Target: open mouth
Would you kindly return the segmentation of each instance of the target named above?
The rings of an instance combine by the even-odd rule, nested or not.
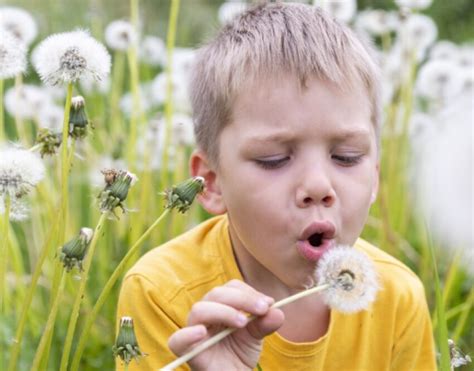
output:
[[[311,246],[316,247],[322,246],[321,245],[323,241],[323,234],[321,233],[314,233],[307,239]]]

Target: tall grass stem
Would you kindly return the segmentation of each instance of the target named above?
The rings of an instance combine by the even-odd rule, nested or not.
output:
[[[53,300],[53,303],[42,335],[33,361],[32,370],[39,370],[40,368],[41,361],[44,360],[45,364],[48,365],[49,355],[49,348],[48,343],[54,329],[54,325],[59,307],[59,303],[63,293],[65,284],[66,276],[64,268],[61,268],[61,273],[59,287]]]

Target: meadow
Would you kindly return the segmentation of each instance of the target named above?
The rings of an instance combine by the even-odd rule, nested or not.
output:
[[[0,370],[86,370],[113,369],[116,332],[116,305],[122,276],[142,254],[210,217],[195,203],[187,211],[169,206],[171,188],[189,178],[187,159],[194,147],[191,111],[187,95],[187,82],[196,47],[220,25],[245,7],[245,2],[233,1],[175,0],[151,2],[130,1],[113,4],[109,2],[10,1],[0,7]],[[337,18],[374,41],[383,73],[383,114],[380,191],[362,236],[404,262],[423,280],[432,317],[440,370],[469,369],[468,355],[474,355],[474,241],[472,227],[473,156],[474,36],[466,34],[455,42],[442,37],[435,21],[428,16],[431,0],[397,0],[389,10],[351,6],[352,2],[321,4]],[[443,37],[449,37],[448,28],[443,28]]]

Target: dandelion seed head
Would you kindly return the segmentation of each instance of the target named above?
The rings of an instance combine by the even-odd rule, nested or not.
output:
[[[115,20],[108,24],[105,30],[105,42],[111,49],[121,51],[125,51],[133,45],[137,43],[138,39],[138,35],[131,23],[123,20]]]
[[[395,12],[391,11],[387,11],[379,9],[369,10],[365,10],[358,13],[355,23],[355,28],[360,31],[368,33],[371,35],[379,36],[387,33],[396,30],[399,24],[398,16]]]
[[[53,132],[58,132],[62,131],[63,120],[64,118],[63,108],[56,105],[52,103],[46,105],[41,107],[38,113],[37,117],[38,127],[48,129]]]
[[[224,24],[228,22],[238,15],[244,12],[247,8],[247,4],[243,1],[237,0],[239,1],[229,1],[222,3],[218,10],[218,19],[221,24]]]
[[[431,4],[433,0],[395,0],[395,2],[399,7],[404,8],[402,7],[413,9],[417,9],[419,10],[428,8]]]
[[[411,51],[416,50],[421,50],[425,51],[436,40],[438,32],[437,27],[432,18],[422,14],[411,14],[408,18],[401,23],[398,35],[398,41],[403,47],[403,48]]]
[[[375,300],[377,292],[379,288],[378,279],[374,266],[370,259],[363,253],[349,246],[339,246],[328,251],[318,263],[316,274],[318,285],[330,284],[329,288],[323,291],[323,299],[327,305],[336,310],[345,313],[353,313],[365,309]]]
[[[9,221],[15,221],[19,222],[27,219],[29,215],[29,209],[27,205],[23,200],[15,198],[11,198],[10,201]],[[5,198],[0,193],[0,215],[3,215],[5,212]]]
[[[0,39],[0,79],[5,79],[14,77],[25,72],[26,68],[26,48],[23,43],[19,43],[9,32],[0,30],[3,36]]]
[[[40,77],[43,82],[48,85],[56,85],[60,83],[74,83],[87,76],[91,77],[98,81],[104,78],[109,74],[111,61],[110,56],[104,46],[89,35],[88,31],[79,30],[78,31],[56,34],[50,36],[40,43],[33,53],[32,57],[34,66]]]
[[[33,187],[44,177],[45,169],[44,164],[38,156],[30,151],[19,148],[8,147],[0,150],[0,194],[7,194],[12,198],[20,198],[30,192]]]
[[[462,76],[460,68],[453,62],[446,60],[430,60],[420,67],[416,83],[416,89],[419,94],[427,98],[437,100],[441,102],[460,93],[462,89]]]
[[[37,35],[38,31],[36,22],[29,12],[17,7],[5,6],[0,8],[0,29],[2,34],[6,31],[11,33],[17,40],[26,45],[30,45]]]
[[[429,54],[430,60],[454,60],[458,54],[458,47],[453,42],[445,40],[440,40],[433,45],[430,50]]]
[[[19,88],[14,86],[8,89],[5,94],[4,101],[6,111],[13,117],[17,117],[25,119],[34,119],[43,106],[50,104],[52,104],[50,96],[37,86],[29,84],[23,84]]]
[[[163,40],[154,36],[146,35],[140,45],[139,51],[140,59],[145,63],[153,66],[162,65],[165,63],[165,59],[166,55],[165,46]]]
[[[356,0],[314,0],[313,4],[318,6],[338,20],[344,22],[349,22],[354,16],[357,10],[357,4]]]

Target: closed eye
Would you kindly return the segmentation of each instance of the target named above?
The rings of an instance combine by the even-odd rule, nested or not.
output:
[[[352,166],[358,164],[361,160],[363,156],[361,155],[348,156],[340,155],[333,155],[332,158],[337,161],[337,162],[343,166]]]
[[[253,160],[256,162],[258,166],[262,167],[264,169],[269,169],[267,170],[276,169],[282,167],[286,162],[290,160],[290,156],[285,156],[287,157],[279,158],[259,159],[258,159]]]

